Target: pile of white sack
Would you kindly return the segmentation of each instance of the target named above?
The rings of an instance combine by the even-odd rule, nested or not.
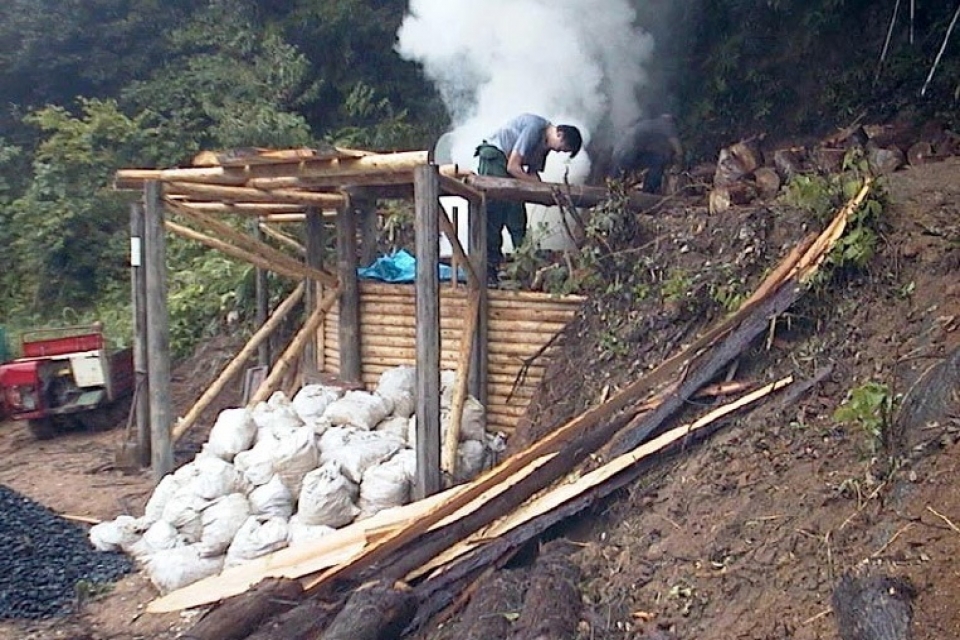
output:
[[[281,392],[251,409],[235,408],[221,411],[201,452],[193,461],[161,479],[139,519],[125,515],[90,528],[90,541],[101,551],[121,550],[136,558],[161,593],[166,593],[255,558],[318,537],[384,509],[409,503],[416,467],[415,438],[415,369],[404,366],[384,371],[374,392],[342,390],[334,386],[305,385],[290,402]],[[468,481],[493,464],[504,447],[504,437],[486,432],[484,405],[468,396],[462,416],[456,483]],[[456,373],[442,372],[441,424],[446,429]]]

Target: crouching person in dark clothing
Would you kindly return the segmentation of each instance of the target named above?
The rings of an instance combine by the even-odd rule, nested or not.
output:
[[[507,123],[483,141],[474,154],[478,157],[478,174],[499,177],[506,177],[537,182],[541,181],[539,174],[544,168],[549,151],[568,152],[571,158],[577,155],[582,145],[582,138],[579,130],[571,125],[554,125],[544,118],[533,114],[522,114]],[[503,260],[502,243],[502,229],[506,226],[515,248],[520,248],[526,236],[527,220],[525,205],[520,202],[491,200],[487,204],[487,283],[496,285],[499,266]]]
[[[649,193],[660,193],[665,169],[673,163],[681,160],[683,153],[674,118],[667,113],[656,118],[640,120],[633,125],[618,140],[613,149],[611,169],[607,177],[625,180],[646,169],[642,191]]]

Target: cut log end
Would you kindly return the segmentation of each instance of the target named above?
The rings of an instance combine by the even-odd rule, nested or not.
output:
[[[832,596],[832,603],[839,634],[842,640],[907,640],[911,639],[912,601],[916,594],[914,587],[907,579],[873,574],[862,571],[855,571],[846,575],[841,579]]]

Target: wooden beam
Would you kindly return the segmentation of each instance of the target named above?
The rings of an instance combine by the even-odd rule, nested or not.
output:
[[[470,201],[478,201],[483,197],[483,193],[479,190],[472,187],[462,180],[446,175],[440,175],[440,188],[443,193],[462,197]]]
[[[471,392],[485,407],[488,403],[489,329],[490,310],[488,290],[486,282],[487,265],[486,244],[487,246],[486,218],[487,214],[485,197],[481,197],[479,201],[468,200],[468,239],[469,253],[468,258],[479,280],[478,318],[471,359],[469,387]]]
[[[193,200],[210,201],[218,201],[228,203],[261,203],[314,205],[322,207],[337,207],[342,205],[343,196],[333,193],[320,193],[290,189],[265,190],[254,188],[203,184],[184,182],[170,182],[165,193],[169,195],[184,195]]]
[[[339,280],[342,284],[339,305],[339,334],[340,366],[339,375],[342,380],[349,382],[360,382],[362,373],[360,318],[360,298],[357,272],[358,264],[356,235],[357,231],[356,219],[353,213],[351,200],[349,196],[336,219],[337,239],[338,269]]]
[[[242,260],[269,270],[281,275],[299,280],[308,277],[309,273],[306,267],[293,269],[285,265],[274,263],[265,258],[203,233],[167,220],[165,226],[167,230],[184,238],[196,241],[209,247],[220,251],[229,256]]]
[[[269,294],[266,269],[256,267],[255,277],[256,321],[258,330],[267,322],[269,315]],[[265,340],[258,346],[258,365],[265,369],[269,367],[271,361],[270,344]],[[265,234],[261,224],[253,222],[255,239],[262,242]]]
[[[146,318],[147,334],[147,374],[150,391],[151,463],[153,480],[157,483],[175,468],[171,443],[172,405],[169,337],[169,319],[167,305],[166,247],[164,229],[164,211],[161,183],[150,181],[144,185],[145,210],[144,260],[147,308]]]
[[[177,203],[180,207],[203,213],[239,215],[260,217],[274,214],[281,215],[302,215],[305,207],[301,205],[287,204],[253,203],[194,202],[176,196],[168,199]]]
[[[438,238],[440,211],[437,167],[433,165],[424,165],[416,169],[414,176],[415,200],[416,290],[416,372],[417,402],[416,418],[417,454],[415,499],[419,500],[438,492],[441,488],[440,465],[440,340],[439,253]]]
[[[234,245],[252,254],[257,255],[276,265],[281,266],[291,272],[303,271],[306,276],[331,286],[335,285],[337,281],[334,275],[304,264],[292,257],[246,234],[241,232],[229,225],[208,215],[195,212],[183,212],[201,226],[215,233],[217,237],[232,241]]]
[[[597,205],[611,197],[609,192],[606,188],[545,182],[534,183],[508,178],[472,175],[463,179],[467,185],[484,192],[491,199],[525,202],[532,202],[550,206],[569,200],[575,207],[589,207]],[[627,194],[630,208],[642,210],[652,209],[660,205],[664,198],[650,194],[633,192]]]
[[[322,270],[324,262],[324,247],[325,243],[323,221],[319,210],[312,208],[307,210],[306,219],[306,246],[305,257],[307,265],[313,269]],[[308,340],[304,350],[304,358],[306,365],[306,372],[310,377],[318,372],[319,358],[316,339]],[[320,287],[322,283],[310,278],[307,282],[306,305],[309,314],[320,304]]]
[[[452,222],[442,207],[438,207],[439,222],[440,228],[446,236],[456,259],[454,265],[458,263],[463,266],[467,274],[468,282],[471,287],[478,288],[485,285],[485,282],[481,281],[481,277],[474,267],[467,254],[460,243],[457,231],[457,225]],[[454,268],[452,278],[455,283],[458,277],[457,268]]]
[[[274,228],[269,224],[261,222],[256,225],[262,234],[271,238],[289,247],[301,255],[306,255],[306,247],[299,242],[294,238]]]
[[[151,465],[151,439],[149,397],[149,384],[147,370],[147,294],[144,263],[144,249],[145,217],[143,201],[132,204],[130,210],[130,252],[133,323],[134,331],[134,372],[135,382],[133,408],[135,413],[137,429],[137,455],[140,466],[145,468]]]
[[[359,264],[364,267],[370,266],[377,258],[379,253],[378,242],[378,218],[376,198],[356,196],[352,194],[350,199],[354,202],[353,209],[359,220],[360,240],[360,247]]]

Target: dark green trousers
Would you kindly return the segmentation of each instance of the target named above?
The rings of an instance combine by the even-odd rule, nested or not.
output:
[[[504,257],[502,249],[502,229],[506,227],[513,243],[515,249],[520,247],[526,238],[527,220],[526,208],[523,203],[499,200],[492,200],[487,202],[487,217],[486,222],[488,275],[495,277]],[[496,177],[510,177],[507,171],[507,159],[503,152],[494,146],[484,143],[478,147],[475,155],[479,157],[478,174]]]

